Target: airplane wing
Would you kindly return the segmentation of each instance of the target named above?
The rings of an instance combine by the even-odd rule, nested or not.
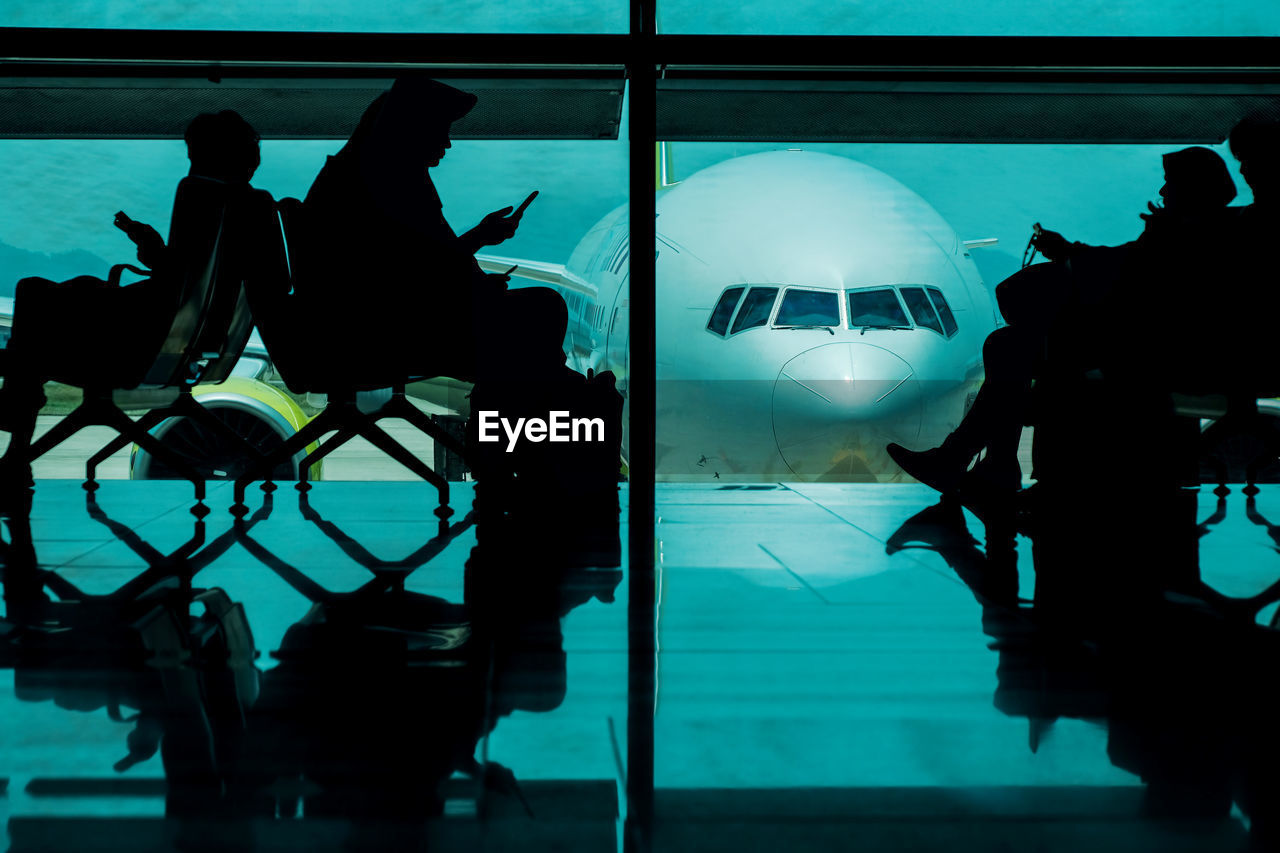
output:
[[[518,268],[510,274],[515,278],[521,278],[582,294],[594,298],[597,292],[595,287],[573,273],[569,272],[563,264],[552,263],[484,254],[477,254],[476,258],[480,266],[487,273],[506,273],[513,265]]]

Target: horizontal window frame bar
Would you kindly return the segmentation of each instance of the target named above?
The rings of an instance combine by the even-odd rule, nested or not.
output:
[[[411,66],[442,73],[452,66],[490,66],[494,73],[523,66],[605,66],[642,63],[665,69],[664,74],[727,75],[903,74],[1029,76],[1096,74],[1099,80],[1132,73],[1179,78],[1211,74],[1267,74],[1280,72],[1280,37],[868,36],[725,35],[345,33],[207,30],[137,30],[41,28],[0,28],[0,74],[24,73],[31,62],[59,62],[111,68],[115,62],[169,73],[212,65],[274,67],[282,75],[318,65],[328,70]]]

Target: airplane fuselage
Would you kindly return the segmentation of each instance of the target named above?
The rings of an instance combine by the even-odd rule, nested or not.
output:
[[[915,447],[936,445],[958,422],[982,377],[981,344],[997,323],[994,302],[957,234],[924,200],[885,174],[848,158],[786,150],[738,158],[717,164],[660,193],[657,203],[657,477],[664,480],[895,480],[904,476],[882,451],[889,440]],[[625,393],[629,347],[628,218],[625,205],[606,216],[583,238],[567,265],[571,327],[566,344],[577,369],[614,370]]]

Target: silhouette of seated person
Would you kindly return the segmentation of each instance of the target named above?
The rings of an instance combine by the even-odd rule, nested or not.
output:
[[[523,213],[508,207],[487,215],[476,227],[458,236],[449,224],[429,170],[439,165],[450,146],[450,126],[473,108],[478,98],[428,78],[404,77],[372,102],[342,150],[327,159],[290,227],[291,258],[297,271],[296,294],[339,315],[354,345],[379,353],[387,364],[402,364],[412,372],[480,382],[509,373],[517,364],[523,376],[533,380],[562,378],[565,358],[561,348],[567,326],[567,308],[561,295],[546,287],[507,289],[507,275],[484,274],[473,255],[483,247],[497,245],[514,235]]]
[[[159,233],[152,227],[117,213],[115,222],[137,246],[137,259],[151,269],[149,277],[120,288],[93,276],[80,276],[61,283],[33,277],[18,282],[11,335],[5,354],[5,381],[0,393],[0,427],[12,433],[9,448],[0,466],[0,484],[10,488],[30,483],[30,469],[18,458],[34,432],[36,415],[45,402],[42,386],[48,377],[74,371],[89,358],[105,358],[119,364],[138,364],[140,372],[128,378],[123,387],[134,387],[143,380],[151,357],[159,351],[178,309],[183,281]],[[238,113],[229,110],[214,114],[200,114],[188,126],[184,136],[190,163],[189,176],[212,178],[249,193],[249,183],[260,162],[258,133]]]
[[[939,447],[915,452],[893,443],[887,449],[893,459],[911,476],[943,493],[959,493],[963,486],[988,497],[1010,495],[1022,486],[1017,454],[1032,384],[1050,368],[1095,369],[1165,388],[1179,380],[1197,354],[1167,335],[1204,323],[1208,309],[1189,297],[1198,288],[1203,291],[1212,259],[1206,247],[1232,234],[1240,211],[1225,207],[1237,193],[1223,160],[1208,148],[1195,147],[1164,155],[1165,182],[1160,191],[1164,207],[1149,203],[1143,233],[1134,241],[1110,248],[1070,242],[1054,231],[1038,230],[1034,243],[1054,263],[1029,267],[1000,285],[1013,286],[1018,300],[1001,301],[1008,325],[991,332],[983,346],[986,377],[968,413]],[[987,455],[969,472],[971,462],[984,448]],[[1009,304],[1018,304],[1018,313],[1010,317]],[[1051,349],[1055,364],[1049,364],[1046,354]]]
[[[1230,150],[1240,165],[1240,172],[1252,193],[1254,201],[1239,211],[1235,250],[1222,259],[1228,266],[1235,295],[1234,311],[1222,326],[1226,342],[1237,356],[1231,370],[1242,382],[1271,386],[1253,396],[1271,396],[1276,392],[1275,371],[1271,366],[1271,336],[1280,303],[1280,280],[1277,276],[1272,242],[1280,231],[1280,121],[1247,116],[1233,128],[1228,138]]]

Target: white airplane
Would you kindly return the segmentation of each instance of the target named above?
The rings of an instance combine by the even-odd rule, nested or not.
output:
[[[927,202],[886,174],[848,158],[794,150],[750,155],[719,163],[659,192],[657,204],[657,478],[675,481],[893,481],[907,478],[883,451],[891,440],[912,447],[935,446],[958,423],[982,379],[981,344],[998,323],[997,308],[968,251],[991,240],[964,242]],[[625,395],[629,370],[628,208],[624,205],[600,220],[579,243],[565,267],[490,256],[480,259],[484,269],[501,272],[518,263],[517,275],[558,288],[570,307],[571,323],[566,345],[573,368],[615,371]]]
[[[892,440],[913,448],[936,445],[958,423],[982,379],[981,343],[998,322],[997,309],[968,252],[993,240],[964,242],[927,202],[888,175],[847,158],[791,149],[727,160],[657,191],[657,471],[658,480],[743,482],[780,480],[889,481],[907,479],[883,451]],[[565,347],[571,368],[614,371],[625,396],[629,377],[629,210],[625,204],[604,217],[583,237],[565,265],[493,256],[480,256],[482,268],[504,272],[517,263],[516,275],[527,283],[553,286],[564,296],[571,316]],[[237,428],[268,428],[285,437],[306,421],[300,409],[276,389],[265,350],[254,335],[231,383],[196,389],[205,406],[229,408]],[[412,385],[409,392],[467,417],[466,385],[448,379]],[[148,459],[135,452],[132,476],[146,476]]]

